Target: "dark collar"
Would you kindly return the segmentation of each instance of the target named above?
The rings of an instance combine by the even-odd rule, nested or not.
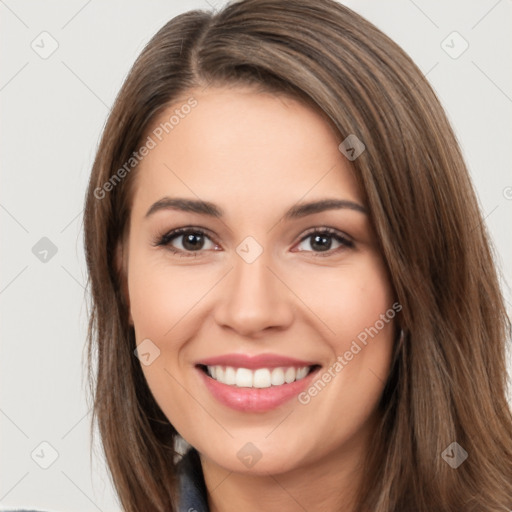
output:
[[[190,447],[177,465],[177,471],[179,478],[180,499],[178,512],[209,512],[207,497],[207,492],[200,459],[199,454],[195,448]]]

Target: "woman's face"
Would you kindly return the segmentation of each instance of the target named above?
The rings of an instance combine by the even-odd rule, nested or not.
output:
[[[128,240],[124,255],[130,310],[143,371],[155,399],[175,429],[211,463],[234,472],[278,473],[326,460],[358,460],[368,439],[389,369],[393,342],[395,308],[389,280],[350,163],[337,147],[341,141],[321,116],[297,101],[244,89],[195,90],[161,114],[146,142],[149,150],[137,170]],[[337,206],[305,206],[328,200],[339,202]]]

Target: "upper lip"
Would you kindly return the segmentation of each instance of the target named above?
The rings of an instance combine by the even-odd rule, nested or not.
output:
[[[251,369],[285,367],[294,367],[298,368],[312,366],[318,364],[311,361],[307,361],[271,353],[260,354],[252,356],[246,354],[234,353],[207,358],[197,361],[196,365],[213,366],[226,366]]]

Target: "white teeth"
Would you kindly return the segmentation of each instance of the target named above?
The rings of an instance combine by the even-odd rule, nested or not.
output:
[[[300,368],[297,370],[296,379],[299,380],[303,378],[308,374],[309,368],[307,367],[302,367],[304,368]]]
[[[253,385],[253,374],[249,369],[243,368],[238,368],[236,372],[236,383],[235,381],[236,386],[241,387],[252,387]]]
[[[272,370],[271,379],[271,384],[275,386],[284,384],[285,382],[284,372],[283,368],[276,368]]]
[[[287,383],[295,382],[294,381],[296,376],[296,372],[295,368],[291,367],[289,368],[287,368],[284,375],[285,381]]]
[[[236,381],[236,373],[234,368],[232,367],[226,367],[225,370],[224,375],[224,379],[222,382],[229,385],[235,385]]]
[[[271,386],[279,386],[285,383],[291,383],[297,380],[301,380],[309,374],[310,367],[305,367],[297,368],[293,367],[263,368],[252,370],[244,368],[240,368],[217,366],[207,366],[208,375],[219,382],[229,385],[233,385],[239,387],[267,388]]]
[[[258,369],[254,372],[253,377],[253,387],[260,388],[266,388],[271,386],[271,377],[270,370],[264,368],[262,369]]]

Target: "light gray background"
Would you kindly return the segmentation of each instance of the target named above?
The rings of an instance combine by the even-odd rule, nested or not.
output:
[[[0,200],[1,243],[0,304],[2,310],[0,372],[2,388],[0,415],[1,439],[0,504],[4,507],[36,507],[56,511],[120,511],[100,454],[89,463],[89,414],[85,398],[85,384],[82,360],[86,321],[84,290],[86,275],[82,242],[82,213],[85,188],[99,137],[111,104],[135,58],[152,35],[171,17],[190,9],[222,5],[222,0],[165,1],[77,0],[70,1],[0,0],[1,75],[0,79],[1,125],[1,179]],[[414,0],[354,1],[342,2],[363,15],[394,39],[410,54],[435,88],[453,124],[468,163],[507,283],[511,282],[512,245],[509,232],[512,209],[512,133],[511,0],[441,1]],[[42,237],[49,237],[58,253],[42,263],[31,250]],[[45,60],[31,48],[32,40],[40,51],[51,49],[49,36],[38,36],[45,30],[58,42],[58,49]],[[459,50],[463,41],[454,36],[441,43],[456,30],[470,45],[457,59],[446,53]],[[47,470],[37,465],[51,462],[51,449],[39,443],[48,442],[59,456]],[[511,293],[505,288],[510,313]]]

